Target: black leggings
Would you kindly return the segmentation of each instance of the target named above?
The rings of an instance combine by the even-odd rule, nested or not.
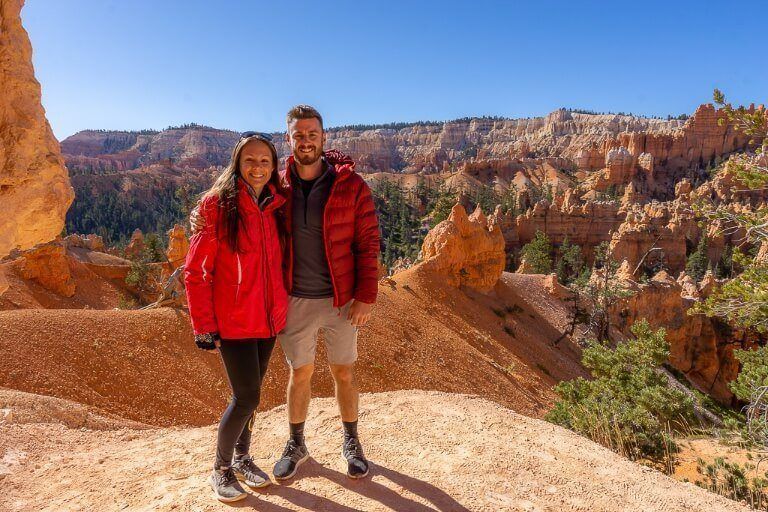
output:
[[[241,456],[249,452],[253,415],[257,408],[260,398],[261,386],[275,342],[275,337],[231,340],[222,339],[219,350],[228,376],[233,396],[219,423],[216,456],[216,467],[230,467],[234,452]]]

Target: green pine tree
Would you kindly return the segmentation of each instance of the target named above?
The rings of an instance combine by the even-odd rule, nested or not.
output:
[[[566,235],[559,250],[560,257],[556,265],[556,272],[560,283],[567,285],[572,283],[581,275],[584,269],[584,263],[581,252],[580,246],[570,243]]]
[[[521,250],[521,255],[530,267],[530,273],[537,274],[548,274],[552,272],[552,260],[551,256],[552,250],[552,246],[547,236],[542,232],[537,230],[534,238],[529,243],[524,245]]]
[[[709,267],[709,260],[707,255],[708,249],[708,243],[706,235],[702,234],[696,249],[688,258],[686,265],[686,273],[690,276],[697,282],[703,278]]]
[[[560,398],[546,417],[547,420],[575,431],[632,459],[664,457],[673,443],[667,429],[683,431],[694,418],[693,401],[686,393],[672,387],[660,369],[670,356],[664,328],[653,331],[644,319],[635,323],[631,328],[634,338],[614,347],[592,340],[583,352],[582,363],[590,372],[591,379],[578,378],[558,384],[554,389]]]

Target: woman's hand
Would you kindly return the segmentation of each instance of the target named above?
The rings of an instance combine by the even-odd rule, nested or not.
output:
[[[207,333],[205,334],[201,334],[195,335],[195,342],[198,348],[214,353],[218,352],[218,348],[220,347],[220,338],[218,333]]]

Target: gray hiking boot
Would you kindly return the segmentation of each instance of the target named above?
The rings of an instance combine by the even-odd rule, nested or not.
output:
[[[209,482],[218,500],[226,503],[238,501],[247,497],[247,494],[237,480],[232,468],[214,469],[209,478]]]
[[[347,472],[347,476],[354,479],[362,478],[368,475],[369,469],[369,464],[364,454],[360,441],[357,437],[345,438],[342,449],[342,454],[348,465]]]
[[[271,482],[267,474],[256,465],[250,455],[246,455],[240,459],[235,459],[232,465],[232,470],[234,471],[236,478],[252,488],[262,488],[268,486]]]
[[[308,450],[306,446],[302,444],[297,444],[293,439],[289,439],[282,455],[273,468],[273,473],[276,479],[281,480],[289,479],[295,475],[299,465],[308,460],[309,456]]]

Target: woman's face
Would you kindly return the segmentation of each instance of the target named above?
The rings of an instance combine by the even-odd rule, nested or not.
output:
[[[252,140],[246,144],[240,152],[239,161],[239,168],[241,176],[252,188],[260,190],[269,181],[275,166],[271,150],[265,142],[257,140]]]

